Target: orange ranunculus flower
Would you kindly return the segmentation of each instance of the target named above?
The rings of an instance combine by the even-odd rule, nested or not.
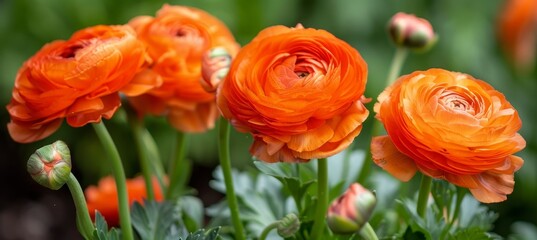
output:
[[[157,115],[165,115],[174,128],[187,132],[202,132],[213,127],[218,114],[215,102],[215,95],[205,91],[200,82],[202,77],[201,70],[202,59],[206,51],[215,47],[224,47],[231,56],[235,55],[239,48],[232,34],[222,22],[213,16],[201,10],[187,7],[164,5],[157,13],[156,17],[142,16],[131,20],[129,24],[135,28],[139,38],[147,45],[149,54],[154,63],[136,77],[138,78],[160,78],[164,81],[161,86],[142,95],[129,99],[135,109],[142,113],[147,113]]]
[[[323,30],[306,29],[299,25],[295,28],[276,26],[270,27],[262,31],[246,46],[238,54],[232,64],[226,79],[220,84],[217,94],[217,103],[224,117],[230,119],[235,128],[243,132],[250,132],[254,137],[254,142],[249,151],[256,157],[266,162],[303,162],[315,158],[324,158],[335,154],[347,147],[360,132],[364,121],[369,113],[362,102],[367,76],[367,65],[358,52],[348,44]]]
[[[426,71],[419,71],[403,76],[379,95],[378,102],[375,106],[376,117],[383,123],[388,135],[373,138],[371,148],[374,162],[400,180],[408,181],[418,170],[431,177],[446,180],[456,185],[468,188],[477,200],[487,203],[503,201],[512,192],[514,185],[513,175],[523,164],[523,158],[511,155],[525,148],[525,140],[517,132],[521,126],[521,121],[517,112],[501,93],[493,89],[489,84],[465,74],[439,69],[431,69]]]
[[[500,13],[498,27],[499,39],[505,51],[514,62],[520,67],[524,68],[533,66],[535,59],[537,40],[537,1],[533,0],[508,0],[505,4]]]
[[[109,226],[118,226],[119,224],[118,198],[116,186],[114,178],[111,175],[103,178],[99,181],[97,186],[90,186],[85,189],[85,194],[88,210],[92,219],[95,219],[95,210],[98,210],[106,220]],[[142,176],[138,176],[131,179],[127,179],[127,188],[129,205],[132,205],[136,201],[141,204],[143,204],[143,199],[147,197],[147,192],[145,182]],[[152,182],[156,201],[160,201],[163,200],[163,195],[156,179],[154,178]]]
[[[8,128],[10,135],[15,141],[23,143],[33,142],[44,138],[50,135],[58,129],[64,117],[69,125],[73,127],[79,127],[91,122],[100,122],[102,117],[109,119],[120,105],[118,91],[128,85],[136,72],[140,70],[146,59],[145,49],[142,43],[136,39],[135,33],[130,26],[108,26],[100,25],[81,30],[73,34],[68,41],[57,40],[47,44],[32,57],[24,63],[18,73],[16,78],[11,101],[7,106],[11,119]],[[152,87],[152,83],[139,83],[129,87],[125,94],[132,94]]]

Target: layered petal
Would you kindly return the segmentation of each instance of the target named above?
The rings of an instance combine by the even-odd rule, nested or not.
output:
[[[166,5],[157,12],[156,17],[144,16],[133,18],[129,23],[136,31],[140,40],[146,45],[152,64],[148,65],[145,71],[138,74],[134,79],[140,84],[126,91],[133,92],[129,101],[140,114],[149,114],[161,116],[166,116],[172,126],[182,131],[189,132],[203,132],[213,127],[215,121],[218,116],[215,112],[215,95],[206,91],[201,84],[202,78],[202,62],[204,55],[212,49],[217,48],[223,49],[231,58],[236,55],[239,47],[228,28],[217,18],[201,10],[189,7]],[[161,85],[139,95],[136,90],[145,90],[147,83],[157,82]],[[147,103],[150,99],[151,103]]]
[[[217,100],[220,111],[239,131],[250,132],[254,137],[254,143],[249,150],[253,155],[266,162],[302,162],[314,158],[324,158],[335,154],[346,148],[359,133],[368,113],[362,102],[367,76],[367,65],[358,52],[346,43],[323,30],[306,29],[299,25],[294,28],[275,26],[263,30],[247,45],[240,51],[230,67],[228,75],[224,82],[219,85]]]
[[[465,74],[438,69],[430,69],[426,71],[419,71],[403,76],[379,95],[378,102],[375,106],[376,116],[384,125],[388,136],[374,138],[371,147],[374,159],[377,164],[396,177],[402,180],[407,180],[411,178],[416,169],[432,177],[446,180],[458,186],[469,188],[477,199],[484,202],[495,202],[505,200],[507,194],[511,193],[514,185],[513,174],[523,163],[522,159],[511,155],[525,148],[525,140],[517,132],[522,124],[517,112],[501,93],[485,82]]]
[[[47,44],[32,57],[25,62],[17,74],[11,100],[7,107],[11,117],[8,129],[13,139],[19,142],[33,142],[46,137],[53,133],[59,126],[61,119],[66,118],[69,124],[74,127],[79,127],[91,122],[99,122],[102,116],[109,119],[120,105],[118,91],[128,84],[146,62],[146,53],[143,44],[137,40],[135,33],[130,26],[108,26],[100,25],[81,30],[73,34],[70,39],[63,41],[58,40]]]

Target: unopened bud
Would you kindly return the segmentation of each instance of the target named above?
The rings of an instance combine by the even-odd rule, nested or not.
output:
[[[201,84],[204,89],[208,92],[214,92],[217,88],[220,83],[226,76],[228,72],[231,65],[231,56],[225,48],[221,47],[217,47],[207,51],[202,60],[202,75]]]
[[[299,229],[300,227],[300,221],[298,217],[293,213],[288,213],[284,218],[280,220],[278,225],[277,228],[277,232],[281,237],[286,238],[293,236]]]
[[[333,201],[328,210],[327,219],[328,225],[333,232],[339,234],[351,234],[359,231],[364,224],[367,223],[376,204],[376,195],[364,188],[359,183],[355,183],[350,186],[346,192],[337,199]]]
[[[403,13],[399,12],[393,16],[389,23],[389,32],[392,39],[396,45],[400,47],[404,47],[416,50],[426,50],[436,43],[437,38],[430,23],[425,19],[416,17],[415,15]]]
[[[27,170],[33,179],[41,185],[54,190],[61,188],[68,180],[71,170],[71,158],[69,149],[63,141],[57,141],[52,144],[37,149],[35,153],[31,155],[27,163]]]

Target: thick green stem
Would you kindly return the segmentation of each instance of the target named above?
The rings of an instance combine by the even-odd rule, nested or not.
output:
[[[235,194],[232,176],[230,155],[229,148],[229,143],[230,127],[226,119],[221,118],[219,124],[219,137],[218,142],[220,163],[222,168],[226,189],[226,196],[229,208],[230,208],[231,216],[235,231],[235,239],[240,240],[246,239],[245,235],[239,214],[239,209],[237,199]]]
[[[66,183],[67,183],[69,189],[75,206],[76,212],[76,218],[78,229],[82,236],[86,239],[91,239],[94,227],[88,211],[87,205],[82,188],[74,175],[70,173],[69,177]]]
[[[148,200],[154,200],[155,196],[152,181],[152,176],[150,166],[149,154],[143,140],[142,136],[143,122],[133,117],[129,117],[129,120],[137,146],[138,153],[140,161],[140,166],[142,173],[146,186],[146,196]]]
[[[168,174],[170,181],[167,193],[166,194],[166,199],[173,199],[179,196],[184,186],[186,180],[186,176],[187,172],[185,168],[187,167],[186,158],[186,134],[178,130],[176,136],[176,145],[174,149],[175,150],[172,161],[170,165],[170,169]]]
[[[98,123],[91,124],[94,128],[96,133],[102,144],[111,164],[111,168],[115,179],[118,196],[118,202],[120,219],[120,223],[123,239],[128,240],[133,240],[134,238],[131,222],[129,207],[128,197],[126,185],[126,179],[125,174],[119,153],[110,135],[103,122]]]
[[[367,221],[360,231],[359,234],[363,239],[368,240],[378,240],[378,236],[376,234],[374,230],[368,222]]]
[[[259,238],[259,240],[265,240],[268,235],[272,230],[277,228],[280,222],[278,221],[277,221],[270,224],[266,227],[264,229],[261,234]]]
[[[400,74],[403,65],[405,61],[408,54],[408,49],[404,48],[397,48],[393,58],[391,64],[387,78],[385,82],[385,87],[389,86],[394,83],[397,78]],[[362,167],[359,173],[356,181],[363,184],[367,178],[370,173],[371,169],[372,161],[372,155],[370,150],[366,151],[366,156],[363,163]],[[375,120],[372,127],[371,132],[371,138],[379,135],[381,130],[381,122],[376,120]]]
[[[325,228],[326,224],[325,218],[327,209],[328,201],[328,167],[326,158],[321,158],[317,160],[318,168],[318,177],[317,181],[318,185],[317,196],[317,207],[315,215],[313,227],[312,228],[311,239],[315,240],[320,238]]]
[[[417,207],[417,213],[420,217],[424,218],[425,216],[427,205],[428,200],[431,189],[432,182],[432,178],[424,174],[423,173],[420,185],[418,198]]]

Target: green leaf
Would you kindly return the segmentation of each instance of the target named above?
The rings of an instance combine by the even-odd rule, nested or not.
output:
[[[501,240],[502,238],[496,234],[488,233],[482,229],[478,227],[472,227],[470,228],[465,228],[453,235],[452,239],[461,240]]]
[[[459,226],[467,228],[473,227],[477,227],[485,231],[490,231],[493,227],[493,222],[497,219],[499,215],[494,212],[489,210],[486,206],[482,205],[474,198],[470,196],[465,196],[461,204],[461,209],[459,218],[460,222]]]
[[[189,231],[193,231],[202,227],[203,225],[204,211],[204,207],[202,201],[198,198],[191,196],[181,196],[177,201],[178,206],[181,211],[183,220],[185,225]]]
[[[292,198],[283,193],[283,184],[276,179],[270,176],[262,174],[257,175],[246,172],[239,172],[232,169],[232,175],[234,182],[234,188],[239,204],[239,210],[241,219],[245,224],[245,228],[250,236],[258,236],[266,226],[275,221],[282,218],[288,213],[293,212],[297,212]],[[230,225],[230,213],[226,202],[223,201],[207,208],[207,214],[213,219],[209,226],[224,225]],[[225,187],[221,168],[217,167],[213,174],[215,179],[209,183],[213,188],[223,193],[225,192]]]
[[[413,232],[420,232],[424,234],[427,239],[439,239],[447,225],[443,218],[441,213],[434,205],[430,205],[427,207],[425,217],[423,218],[418,215],[416,211],[416,202],[410,199],[404,199],[398,202],[403,208],[402,214],[407,223],[412,228]]]
[[[93,238],[99,240],[117,240],[121,239],[121,233],[118,229],[114,228],[108,230],[108,226],[106,221],[99,211],[96,211],[95,218],[95,228],[93,232]]]
[[[219,235],[220,227],[216,227],[207,231],[206,231],[203,229],[198,230],[195,232],[190,234],[185,240],[214,240],[219,239]]]
[[[132,214],[132,223],[134,227],[141,239],[177,239],[180,235],[181,232],[179,228],[183,226],[176,225],[180,220],[179,214],[176,212],[172,203],[166,201],[160,202],[144,200],[144,204],[143,206],[137,202],[134,203],[131,210]]]

